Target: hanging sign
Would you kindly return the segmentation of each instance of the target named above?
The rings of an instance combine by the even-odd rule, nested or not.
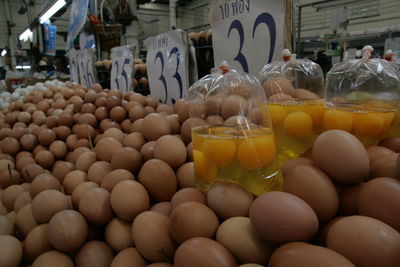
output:
[[[73,49],[72,49],[68,51],[67,56],[69,59],[69,60],[70,80],[75,83],[79,83],[79,69],[78,62],[79,54],[77,50]]]
[[[67,45],[66,50],[70,50],[73,46],[74,38],[77,37],[81,29],[85,23],[86,22],[88,6],[89,0],[73,0],[72,3],[69,20],[67,43]]]
[[[233,67],[248,73],[258,76],[259,72],[264,65],[274,60],[280,60],[281,53],[284,48],[285,34],[285,19],[286,9],[284,0],[217,0],[212,7],[210,13],[210,21],[213,33],[213,43],[215,64],[218,64],[224,60]]]
[[[147,48],[147,56],[146,60],[151,96],[158,100],[159,102],[173,104],[179,99],[185,97],[188,84],[189,75],[188,74],[188,43],[186,33],[182,30],[174,30],[152,37],[147,38],[144,43]]]
[[[111,49],[111,53],[112,63],[110,84],[111,89],[117,89],[122,92],[126,92],[131,91],[132,87],[132,78],[134,58],[134,53],[133,49],[129,46],[122,46],[116,47]]]
[[[90,88],[93,84],[97,83],[97,76],[95,72],[94,61],[94,50],[92,49],[84,49],[78,51],[78,58],[77,62],[79,67],[79,71],[80,83],[85,86]]]

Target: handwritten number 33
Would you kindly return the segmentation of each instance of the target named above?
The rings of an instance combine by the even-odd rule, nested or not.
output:
[[[275,47],[276,37],[276,25],[274,20],[272,16],[268,13],[261,13],[256,19],[253,26],[252,36],[253,40],[257,29],[260,24],[264,24],[268,27],[270,34],[270,45],[268,63],[272,62],[272,59]],[[233,20],[229,28],[227,37],[229,38],[231,33],[233,29],[236,29],[239,35],[239,41],[240,41],[238,53],[234,59],[236,61],[242,66],[244,72],[249,73],[248,64],[246,58],[242,53],[242,51],[244,40],[244,32],[242,24],[239,20]]]
[[[183,94],[183,85],[181,76],[178,71],[180,62],[180,53],[177,47],[175,47],[170,50],[168,60],[170,60],[172,55],[175,55],[177,64],[176,65],[175,73],[171,76],[177,81],[179,88],[179,94],[180,92],[179,98],[182,98]],[[154,61],[155,64],[158,58],[159,59],[161,64],[161,73],[158,79],[162,82],[165,92],[165,100],[162,102],[166,103],[168,99],[168,91],[167,82],[163,73],[164,71],[164,57],[160,50],[156,55]],[[175,104],[176,100],[172,98],[172,102]],[[162,101],[161,99],[158,100]]]

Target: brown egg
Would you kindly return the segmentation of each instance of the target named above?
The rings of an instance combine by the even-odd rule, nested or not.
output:
[[[188,240],[179,246],[175,254],[174,259],[174,267],[183,267],[187,266],[196,267],[236,267],[237,265],[236,260],[228,250],[217,242],[211,239],[201,237],[197,237]]]
[[[78,139],[94,139],[95,135],[95,131],[93,127],[91,125],[85,124],[81,124],[83,125],[74,125],[72,129],[72,132],[76,135]]]
[[[101,184],[103,180],[105,175],[112,171],[111,165],[109,162],[105,161],[97,161],[90,166],[88,170],[88,180],[96,183],[100,185]]]
[[[46,150],[41,150],[43,151],[39,151],[35,156],[35,159],[38,164],[44,168],[50,168],[53,164],[55,160],[53,155],[50,151]]]
[[[400,138],[397,136],[393,136],[395,137],[390,137],[386,138],[379,143],[379,145],[387,148],[397,153],[400,153]]]
[[[124,169],[129,171],[135,173],[139,170],[142,164],[142,157],[140,153],[135,149],[130,147],[124,147],[115,151],[111,159],[111,165],[112,169]]]
[[[165,262],[156,262],[158,263],[154,263],[147,265],[145,266],[147,267],[173,267],[173,265]]]
[[[97,120],[101,121],[107,118],[108,118],[109,115],[107,109],[103,106],[99,106],[96,110],[94,114],[96,116]]]
[[[0,215],[0,235],[13,235],[15,234],[15,230],[14,223],[10,218],[4,215]]]
[[[130,119],[126,119],[124,120],[120,123],[122,131],[125,133],[129,134],[130,132],[130,128],[132,123],[131,123]]]
[[[94,149],[94,153],[95,152],[98,159],[102,161],[110,161],[112,157],[112,154],[117,150],[122,147],[122,144],[117,139],[109,137],[104,137],[106,138],[101,139]]]
[[[20,241],[14,237],[10,235],[0,235],[0,251],[2,252],[0,256],[0,262],[1,266],[8,267],[17,267],[19,266],[22,259],[22,246]]]
[[[145,100],[146,105],[151,107],[155,109],[156,107],[157,109],[158,103],[154,98],[149,97],[148,96]]]
[[[146,143],[141,147],[140,152],[142,156],[144,162],[145,161],[149,160],[155,157],[153,157],[154,146],[156,141],[150,141]]]
[[[32,158],[35,156],[30,152],[26,151],[22,151],[20,152],[16,155],[15,156],[15,161],[17,161],[22,158],[26,157],[30,157]]]
[[[396,231],[400,232],[400,212],[398,208],[400,204],[400,180],[389,178],[376,178],[362,185],[358,199],[358,212],[362,215],[377,219],[393,227]]]
[[[177,168],[185,162],[186,158],[186,148],[184,143],[180,139],[175,136],[170,135],[166,135],[159,138],[154,145],[154,149],[153,154],[154,158],[159,159],[169,164],[173,168]]]
[[[143,107],[146,103],[146,97],[138,93],[134,93],[130,96],[129,101],[134,101],[141,104]]]
[[[317,246],[302,242],[291,242],[277,248],[272,255],[269,265],[273,267],[286,266],[311,267],[327,266],[332,267],[356,267],[349,260],[334,251],[321,246]]]
[[[171,130],[171,134],[179,134],[180,130],[180,125],[179,121],[178,116],[177,114],[167,115],[166,117],[170,125]]]
[[[32,229],[26,237],[24,244],[24,251],[26,255],[30,261],[34,261],[37,257],[48,251],[52,250],[52,246],[49,241],[47,235],[48,228],[48,224],[41,224]]]
[[[170,222],[169,218],[159,213],[151,211],[145,211],[136,217],[132,225],[132,237],[137,250],[147,259],[151,261],[161,261],[166,258],[170,259],[173,257],[175,250],[174,242],[169,233],[169,228]]]
[[[73,262],[66,254],[53,250],[44,253],[38,257],[37,257],[35,261],[33,262],[32,267],[50,267],[54,266],[61,267],[74,267],[74,263]]]
[[[371,165],[370,170],[370,174],[369,178],[384,177],[398,178],[399,177],[399,173],[397,171],[397,162],[399,155],[398,153],[392,153],[394,154],[389,154],[381,158],[374,161]]]
[[[71,162],[75,164],[77,160],[80,155],[86,152],[90,152],[91,150],[87,148],[83,147],[79,147],[81,148],[77,148],[72,152],[71,161]]]
[[[25,192],[25,189],[20,185],[12,185],[4,189],[1,195],[1,201],[4,206],[7,210],[12,210],[14,205],[15,200],[17,199],[19,195]]]
[[[33,181],[38,175],[44,172],[44,170],[40,165],[31,163],[27,165],[22,169],[21,174],[24,180],[24,181],[29,182]]]
[[[8,137],[10,137],[14,138],[18,140],[24,135],[27,133],[27,128],[21,127],[17,127],[13,126],[15,127],[10,131],[9,130]]]
[[[80,184],[88,180],[87,175],[85,172],[78,170],[74,170],[70,172],[64,177],[63,183],[63,187],[66,194],[71,195],[75,188]]]
[[[170,215],[170,232],[172,236],[177,242],[181,243],[191,238],[196,237],[205,237],[212,238],[214,235],[219,225],[219,222],[217,217],[212,210],[205,205],[198,202],[186,202],[179,205],[173,209]]]
[[[328,232],[327,241],[327,247],[337,252],[347,258],[356,266],[383,266],[392,267],[397,266],[400,261],[400,255],[398,252],[400,249],[400,234],[387,224],[372,218],[364,216],[349,216],[340,219],[333,224]]]
[[[142,131],[141,131],[145,138],[149,141],[153,140],[157,140],[159,137],[170,134],[171,132],[170,124],[169,123],[165,116],[155,113],[154,114],[150,114],[146,116],[143,120],[141,127],[142,127]]]
[[[113,107],[118,106],[122,105],[121,104],[121,102],[120,98],[119,98],[115,96],[109,96],[107,99],[106,104],[106,108],[110,111]]]
[[[127,116],[127,112],[126,112],[125,108],[124,108],[120,106],[115,106],[117,107],[113,107],[110,112],[110,118],[115,121],[119,122],[123,121],[126,117]]]
[[[315,213],[312,209],[306,202],[294,195],[284,192],[280,192],[276,191],[263,194],[256,199],[254,201],[250,208],[249,216],[253,227],[262,239],[275,243],[283,243],[293,241],[301,241],[309,240],[316,232],[318,228],[318,219]]]
[[[105,234],[105,239],[107,243],[114,251],[118,252],[130,247],[134,246],[133,241],[131,235],[131,223],[123,220],[119,218],[114,218],[106,225],[104,236]]]
[[[7,137],[0,141],[0,148],[2,152],[6,154],[13,155],[17,154],[19,152],[20,146],[18,140],[12,137]]]
[[[270,79],[263,83],[263,86],[265,90],[265,92],[268,98],[273,95],[280,93],[283,93],[294,96],[296,92],[293,86],[290,81],[284,78],[278,77],[279,78]]]
[[[158,201],[169,201],[176,192],[177,182],[175,174],[172,168],[166,163],[160,160],[156,159],[152,159],[145,162],[142,167],[138,175],[140,183],[144,186],[149,193],[152,199]]]
[[[81,108],[81,112],[82,114],[85,113],[94,113],[96,108],[92,103],[86,103],[84,104],[83,104]]]
[[[62,210],[69,209],[69,202],[65,194],[57,190],[51,189],[43,191],[36,195],[32,202],[32,213],[36,221],[40,223],[46,223],[57,213]]]
[[[21,194],[17,197],[17,198],[14,203],[13,209],[16,213],[24,206],[31,203],[32,201],[32,199],[29,192],[25,192]]]
[[[0,215],[7,215],[8,213],[8,211],[4,206],[0,200]],[[15,212],[14,213],[15,215]]]
[[[184,143],[187,144],[191,142],[191,136],[192,128],[200,126],[203,126],[207,124],[205,121],[199,118],[190,118],[183,122],[183,123],[181,127],[181,134],[183,138]]]
[[[110,200],[112,209],[116,213],[118,217],[128,221],[133,221],[136,216],[141,213],[149,209],[150,203],[150,199],[148,194],[145,188],[139,183],[135,181],[131,180],[126,180],[120,182],[116,184],[111,193]]]
[[[209,190],[207,194],[207,201],[209,206],[215,213],[218,217],[224,220],[231,217],[240,216],[248,216],[250,207],[253,202],[253,198],[252,194],[247,191],[243,188],[235,184],[231,183],[220,182],[214,184]]]
[[[294,168],[300,165],[308,165],[313,166],[314,164],[313,160],[310,159],[305,157],[301,157],[297,158],[291,159],[285,162],[281,169],[284,176],[293,168]]]
[[[105,189],[109,192],[111,193],[111,192],[115,186],[116,185],[120,182],[124,180],[134,180],[135,178],[132,173],[126,170],[122,169],[117,169],[110,172],[104,176],[103,181],[102,179],[101,187]]]
[[[176,171],[176,173],[177,181],[180,188],[191,188],[195,187],[195,183],[194,166],[193,162],[188,162],[184,164]]]
[[[323,171],[316,167],[307,165],[299,165],[292,168],[285,173],[284,186],[284,191],[297,196],[303,200],[312,207],[320,221],[327,221],[336,215],[339,204],[339,198],[335,186],[331,180]],[[307,180],[303,178],[307,176]]]
[[[45,146],[47,146],[49,145],[56,140],[56,134],[50,129],[43,129],[39,132],[38,137],[39,143]]]
[[[224,98],[221,109],[221,116],[226,119],[232,116],[239,115],[245,115],[247,112],[247,104],[248,106],[246,99],[240,96],[236,95],[231,95],[225,98]]]
[[[70,128],[71,127],[74,125],[74,121],[73,117],[69,114],[68,113],[64,113],[59,116],[57,121],[59,126],[66,126]]]
[[[71,196],[71,200],[74,208],[78,209],[80,200],[85,193],[90,189],[99,187],[99,185],[97,183],[93,182],[84,182],[80,184],[79,184],[74,190]]]
[[[102,188],[92,188],[85,193],[81,198],[79,204],[79,210],[82,215],[87,219],[89,223],[100,225],[108,223],[112,217],[113,213],[110,202],[110,193],[106,190]]]
[[[258,264],[248,263],[249,264],[244,264],[237,266],[240,267],[263,267],[263,266]]]
[[[19,211],[16,215],[15,224],[18,231],[22,236],[26,237],[29,232],[38,225],[33,215],[32,210],[32,206],[31,204],[27,204],[19,210]]]
[[[268,96],[268,101],[271,102],[277,102],[282,101],[293,100],[293,97],[287,94],[283,93],[278,93],[273,95],[269,97]]]
[[[131,247],[123,250],[116,255],[113,260],[110,267],[146,267],[146,262],[144,258],[140,255],[136,248]]]
[[[113,259],[113,253],[109,246],[103,242],[97,241],[89,241],[82,246],[77,253],[75,258],[75,262],[77,267],[109,267]]]
[[[267,264],[274,249],[272,245],[262,240],[255,232],[251,225],[249,217],[233,217],[223,222],[219,227],[216,234],[216,241],[218,242],[230,251],[235,258],[240,262],[249,262],[263,264]]]
[[[62,161],[56,161],[53,165],[52,174],[62,183],[66,175],[73,170],[74,170],[74,164],[70,163],[72,162]]]
[[[40,145],[38,145],[34,148],[32,152],[33,152],[33,155],[35,155],[39,152],[44,150],[48,150],[47,149],[45,146],[38,144]]]
[[[141,133],[137,132],[133,133],[131,133],[125,136],[123,140],[123,145],[126,147],[131,147],[139,151],[144,144],[145,144],[145,140],[143,135]]]
[[[169,217],[170,214],[172,210],[172,207],[171,202],[163,201],[165,202],[159,202],[151,207],[150,210],[151,211],[157,212],[166,216]]]
[[[1,159],[0,162],[0,171],[7,170],[10,168],[10,169],[14,169],[15,167],[13,160],[9,159]]]
[[[97,162],[96,153],[89,151],[91,152],[85,152],[80,155],[77,159],[76,164],[76,169],[79,170],[86,172],[87,172],[89,168],[93,163]]]
[[[216,115],[210,115],[212,116],[208,116],[206,119],[207,124],[212,125],[219,125],[224,123],[224,119],[220,116]]]
[[[391,150],[385,147],[381,146],[370,146],[368,147],[367,148],[367,152],[369,157],[370,163],[371,164],[375,161],[389,154],[393,154],[394,152]]]
[[[183,188],[175,193],[171,200],[171,203],[172,209],[183,203],[191,201],[196,202],[198,202],[202,204],[207,205],[207,200],[205,194],[203,193],[199,190],[195,188]]]
[[[344,183],[356,183],[368,177],[369,171],[369,160],[367,151],[361,142],[354,136],[347,132],[340,130],[329,130],[318,136],[313,146],[313,158],[316,166],[317,166],[326,172],[330,177],[339,182]]]
[[[133,107],[129,110],[129,117],[132,122],[134,122],[139,119],[144,118],[144,117],[146,114],[146,113],[143,107],[139,105],[137,105]]]
[[[66,141],[65,141],[69,149],[71,150],[75,149],[75,146],[78,140],[78,138],[76,134],[72,134],[66,138]]]
[[[135,121],[134,121],[131,126],[130,131],[133,132],[138,132],[142,133],[142,127],[143,119],[139,119]]]
[[[21,181],[21,176],[19,172],[15,170],[10,170],[6,169],[0,172],[0,187],[2,188],[6,188],[11,185],[14,184],[19,184]],[[27,160],[30,161],[32,160]]]
[[[65,155],[67,151],[67,147],[65,143],[62,141],[58,140],[56,141],[55,141],[50,145],[49,150],[54,156],[54,157],[58,159],[62,159]]]
[[[359,184],[349,185],[343,185],[338,188],[339,200],[339,213],[342,215],[358,215],[358,199],[359,193],[363,185],[363,183],[357,183]]]
[[[78,248],[82,245],[86,238],[88,231],[88,227],[84,218],[81,214],[75,211],[71,210],[63,210],[54,215],[50,220],[47,235],[52,246],[59,250],[64,251],[70,251],[74,250]]]

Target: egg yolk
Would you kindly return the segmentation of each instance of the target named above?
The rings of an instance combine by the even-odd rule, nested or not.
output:
[[[370,113],[366,114],[358,114],[354,116],[354,126],[353,124],[354,133],[357,135],[369,137],[373,137],[378,135],[381,131],[384,125],[384,119],[380,116],[376,114]]]
[[[310,115],[302,111],[298,111],[290,113],[286,118],[285,118],[283,126],[285,131],[290,135],[296,137],[304,137],[310,134],[313,127],[313,121]]]
[[[269,107],[272,124],[275,126],[281,124],[287,115],[287,112],[284,107],[283,107],[276,105],[270,105]]]
[[[265,167],[271,163],[275,159],[276,150],[273,135],[267,135],[260,137],[261,136],[247,138],[241,141],[237,149],[237,158],[241,166],[247,169],[253,170]]]
[[[201,147],[205,139],[205,137],[201,135],[194,133],[192,133],[192,141],[193,149],[201,149]]]
[[[209,138],[204,141],[202,145],[201,149],[207,159],[212,162],[219,167],[228,165],[233,159],[236,153],[236,142],[232,140],[226,139],[217,139],[213,138],[213,139]]]
[[[384,112],[380,113],[376,113],[383,118],[384,122],[384,124],[381,130],[380,135],[385,136],[388,131],[394,119],[395,115],[395,113],[393,112]]]
[[[195,171],[195,176],[199,179],[209,182],[213,180],[216,174],[217,170],[216,166],[209,161],[205,156],[204,153],[198,150],[193,150],[193,154]]]
[[[353,125],[353,121],[352,114],[349,112],[342,111],[336,110],[330,110],[326,111],[324,116],[323,125],[324,130],[338,129],[350,132],[352,129]]]
[[[323,125],[324,113],[325,110],[323,105],[309,105],[311,106],[306,106],[304,110],[306,112],[312,117],[315,126],[321,126]]]

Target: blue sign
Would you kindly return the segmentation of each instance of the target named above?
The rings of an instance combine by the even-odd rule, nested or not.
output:
[[[53,25],[47,24],[49,23],[44,23],[43,26],[44,46],[44,53],[47,55],[51,56],[55,56],[56,52],[56,35],[57,27]]]
[[[77,37],[81,29],[85,23],[86,21],[88,6],[89,0],[73,0],[71,8],[68,30],[67,46],[66,50],[70,50],[73,46],[74,38]]]

